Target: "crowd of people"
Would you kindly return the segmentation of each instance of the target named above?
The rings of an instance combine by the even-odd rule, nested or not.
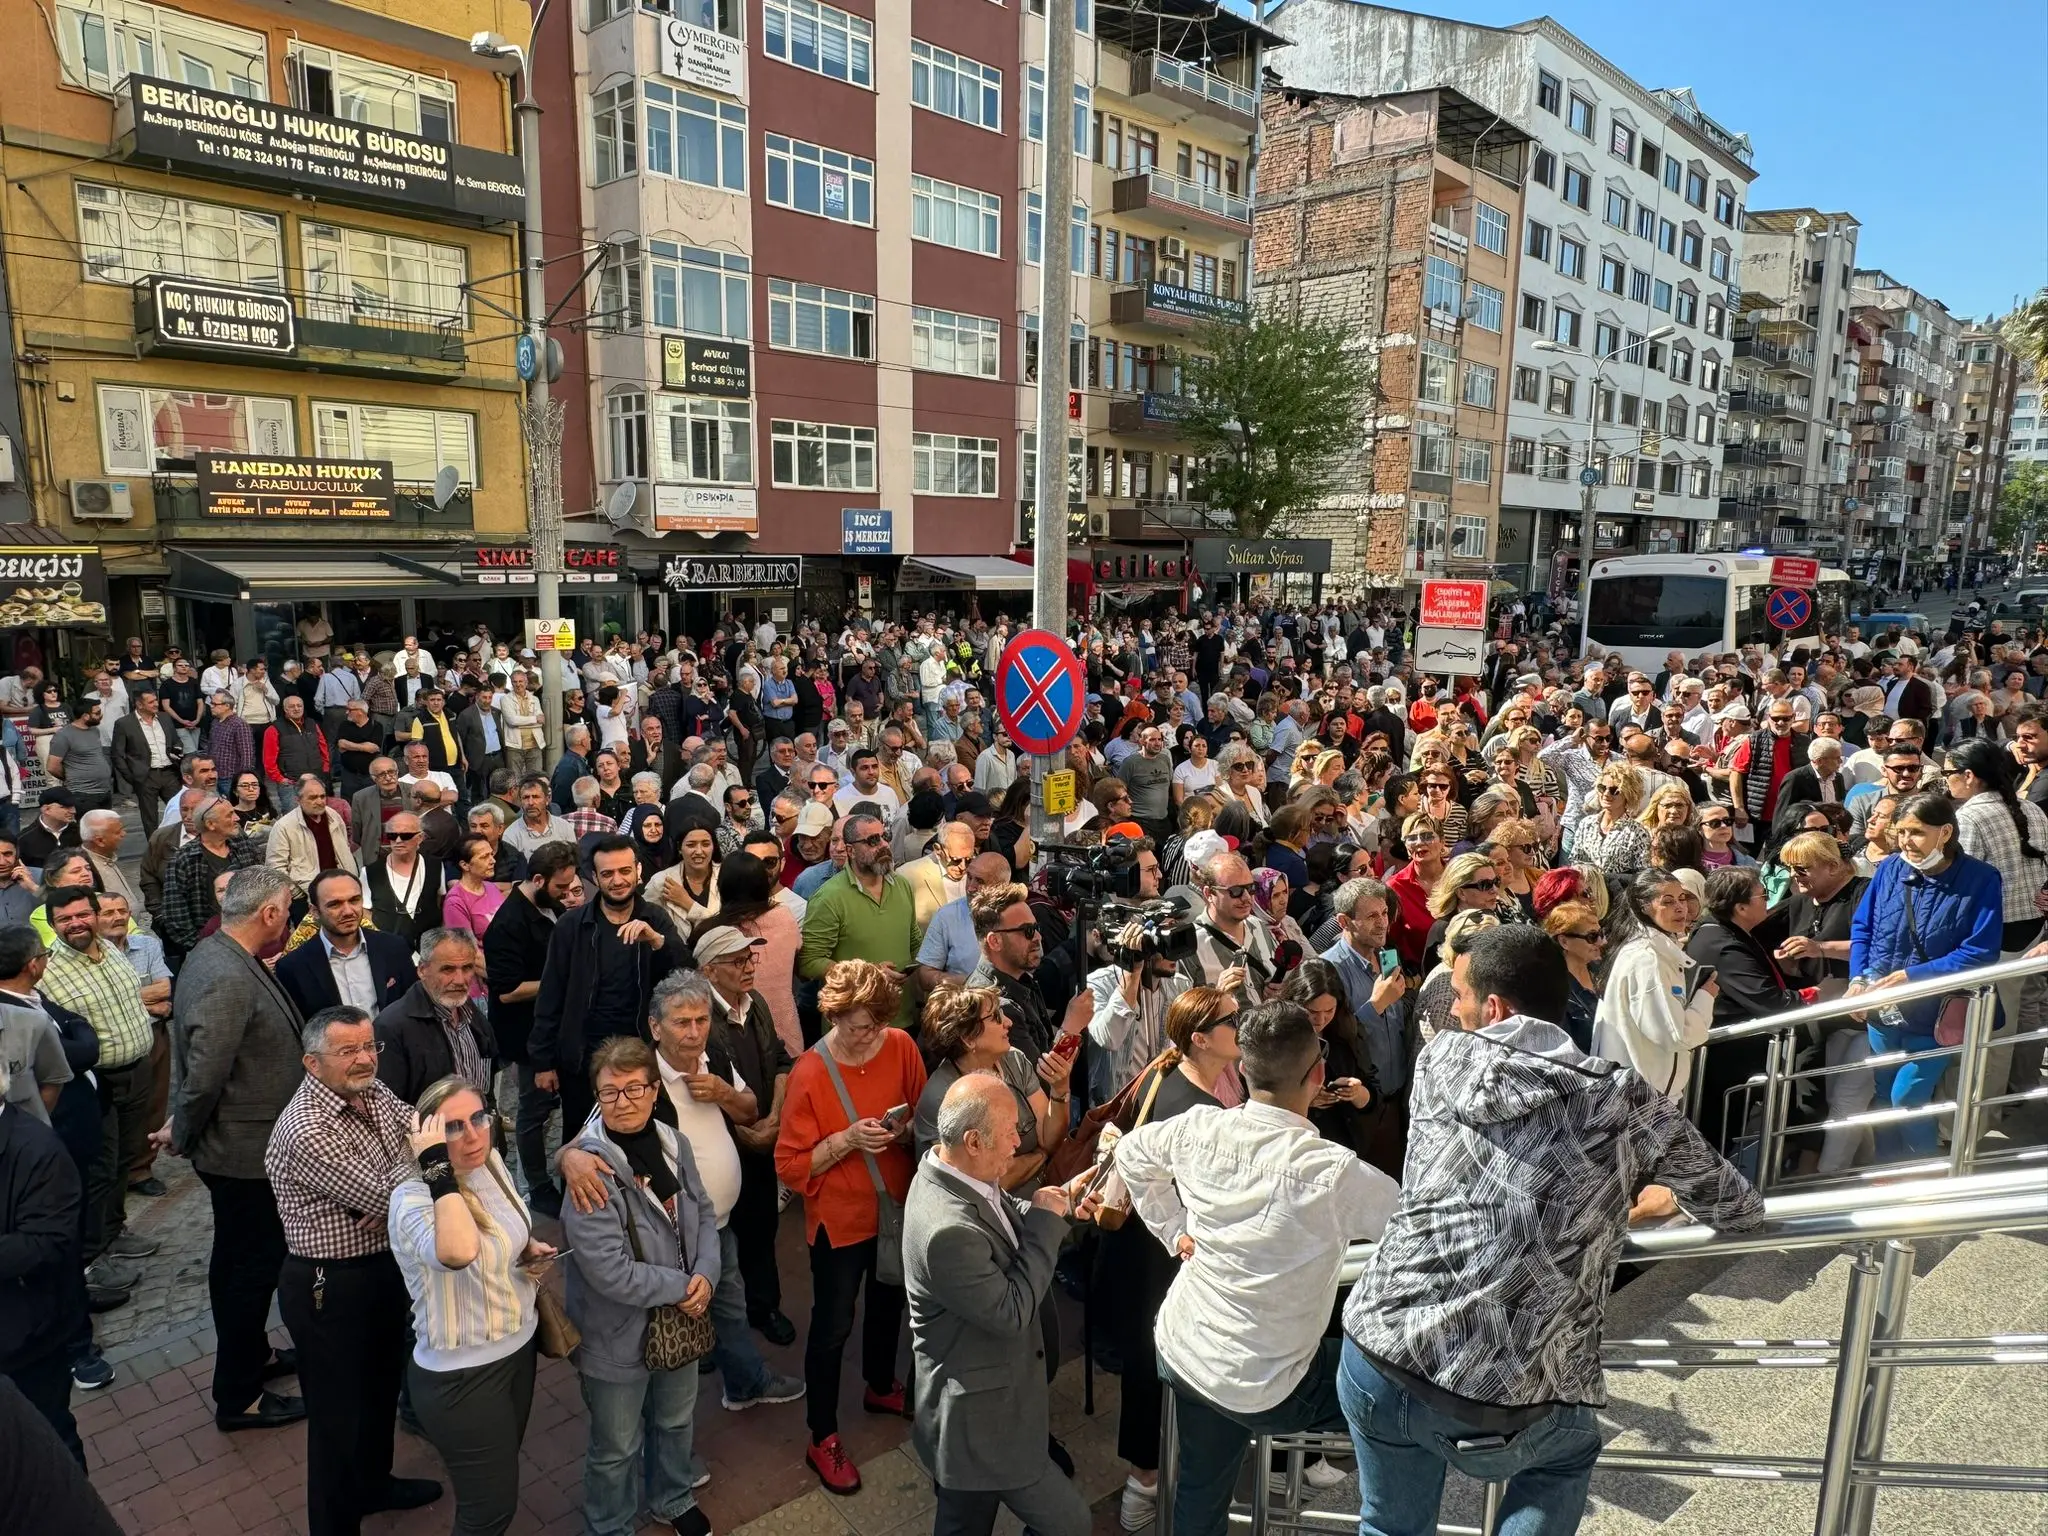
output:
[[[1044,1391],[1063,1354],[1053,1271],[1087,1295],[1099,1361],[1120,1372],[1121,1523],[1140,1530],[1158,1508],[1162,1400],[1173,1393],[1183,1451],[1175,1514],[1189,1536],[1221,1533],[1249,1432],[1351,1425],[1370,1534],[1432,1530],[1444,1463],[1505,1478],[1533,1533],[1574,1528],[1597,1446],[1599,1312],[1630,1219],[1756,1220],[1761,1046],[1707,1043],[1711,1027],[2034,951],[2048,904],[2048,645],[1963,615],[1941,642],[1845,629],[1637,670],[1505,620],[1473,677],[1419,676],[1398,609],[1326,602],[1073,625],[1088,684],[1072,812],[1034,830],[1030,773],[990,706],[1008,621],[866,618],[583,642],[559,718],[545,717],[536,658],[479,633],[442,653],[329,645],[279,668],[126,648],[69,701],[32,667],[0,685],[0,1193],[0,1367],[82,1461],[69,1396],[113,1381],[90,1319],[125,1304],[158,1245],[126,1224],[130,1200],[162,1197],[157,1158],[189,1159],[211,1202],[215,1423],[230,1432],[308,1422],[307,1525],[320,1536],[441,1497],[441,1483],[392,1475],[396,1421],[440,1453],[461,1534],[509,1527],[538,1353],[573,1359],[589,1415],[585,1529],[616,1536],[646,1512],[699,1536],[698,1376],[715,1372],[725,1411],[803,1402],[805,1463],[834,1494],[861,1487],[837,1421],[857,1318],[862,1409],[911,1417],[946,1531],[985,1536],[1001,1503],[1047,1536],[1086,1529]],[[1893,1007],[1875,997],[1865,1019],[1802,1040],[1800,1063],[1842,1068],[1796,1107],[1786,1160],[1828,1174],[1933,1148],[1931,1114],[1866,1133],[1825,1121],[1933,1100],[1946,1060],[1862,1068],[1873,1054],[1948,1044],[1941,999]],[[779,1373],[761,1348],[794,1344],[775,1247],[788,1204],[799,1204],[811,1284],[800,1376]],[[1345,1244],[1381,1240],[1335,1336],[1324,1335]],[[2039,1083],[2039,1045],[1990,1054],[1989,1095]],[[2001,989],[2000,1033],[2042,1025],[2048,986]],[[1513,1156],[1530,1178],[1489,1194],[1488,1160]],[[274,1350],[265,1327],[274,1298],[293,1344]],[[147,847],[123,859],[130,796]]]

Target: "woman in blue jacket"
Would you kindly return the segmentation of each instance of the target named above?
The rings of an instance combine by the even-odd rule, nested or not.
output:
[[[1957,851],[1955,806],[1942,794],[1921,791],[1901,802],[1891,826],[1899,856],[1882,860],[1854,916],[1851,937],[1851,993],[1963,972],[1998,961],[2003,928],[2002,878],[1994,866]],[[1873,1053],[1932,1050],[1942,998],[1930,998],[1872,1011],[1868,1025]],[[1878,1102],[1906,1108],[1928,1104],[1953,1057],[1944,1057],[1877,1071]],[[1877,1131],[1880,1157],[1926,1156],[1939,1150],[1935,1118],[1920,1117]]]

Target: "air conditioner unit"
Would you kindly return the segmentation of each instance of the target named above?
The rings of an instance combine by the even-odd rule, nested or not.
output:
[[[1161,243],[1161,254],[1166,261],[1184,260],[1187,253],[1184,241],[1177,236],[1165,236]]]
[[[1110,517],[1107,509],[1089,509],[1087,516],[1087,532],[1090,539],[1106,539],[1110,533]]]
[[[131,521],[134,515],[130,480],[72,479],[69,484],[73,518],[80,521]]]
[[[1169,286],[1186,288],[1186,275],[1184,269],[1170,266],[1162,269],[1162,281]]]

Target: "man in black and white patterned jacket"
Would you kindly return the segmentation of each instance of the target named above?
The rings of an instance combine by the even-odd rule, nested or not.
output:
[[[1362,1536],[1401,1536],[1434,1531],[1446,1464],[1478,1480],[1507,1482],[1505,1510],[1529,1509],[1532,1533],[1576,1531],[1601,1441],[1594,1410],[1605,1401],[1599,1351],[1603,1314],[1631,1210],[1683,1209],[1720,1229],[1751,1228],[1764,1217],[1760,1195],[1691,1127],[1681,1107],[1629,1069],[1580,1053],[1554,1021],[1565,1016],[1568,970],[1555,939],[1519,924],[1489,931],[1453,966],[1454,1011],[1462,1030],[1441,1032],[1420,1054],[1414,1074],[1407,1178],[1398,1208],[1345,1307],[1339,1394],[1359,1455]]]

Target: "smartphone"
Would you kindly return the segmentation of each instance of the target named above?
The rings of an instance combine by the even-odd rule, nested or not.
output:
[[[1080,1032],[1059,1034],[1050,1048],[1053,1054],[1063,1059],[1072,1058],[1079,1050],[1084,1036]]]
[[[1400,969],[1400,958],[1397,950],[1392,948],[1385,948],[1380,951],[1379,958],[1379,963],[1382,974],[1392,974]]]
[[[882,1118],[882,1123],[893,1131],[900,1128],[911,1112],[911,1107],[907,1104],[900,1104],[888,1110]]]
[[[1077,1206],[1098,1189],[1111,1171],[1114,1158],[1114,1145],[1104,1150],[1073,1202]]]
[[[1714,979],[1716,975],[1716,968],[1708,965],[1699,965],[1689,979],[1686,994],[1686,1001],[1688,1005],[1694,1000],[1707,982]]]

